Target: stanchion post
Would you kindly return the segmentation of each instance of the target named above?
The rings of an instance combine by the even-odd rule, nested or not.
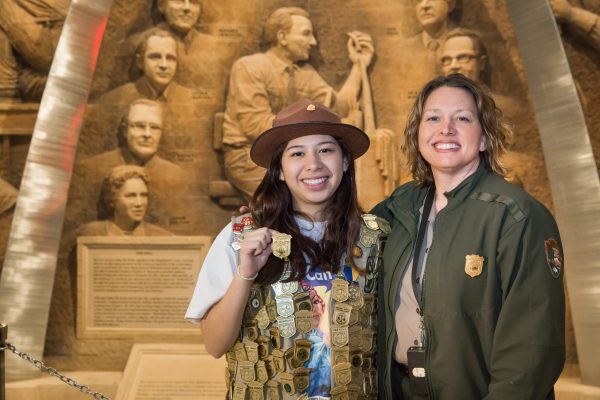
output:
[[[5,355],[6,343],[8,327],[4,324],[0,324],[0,400],[5,400],[5,384],[6,380],[5,369]]]

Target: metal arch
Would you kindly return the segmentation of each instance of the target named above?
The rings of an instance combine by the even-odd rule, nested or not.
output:
[[[600,386],[600,348],[597,337],[600,330],[600,259],[597,253],[600,228],[600,183],[585,121],[558,28],[554,19],[548,0],[508,0],[507,5],[517,37],[540,133],[553,200],[556,218],[560,229],[564,247],[566,263],[566,279],[575,331],[582,383]]]
[[[0,321],[9,327],[10,340],[16,347],[33,355],[38,359],[42,357],[64,214],[76,147],[101,41],[113,0],[72,0],[52,64],[38,114],[27,158],[13,219],[0,285]],[[38,376],[37,370],[18,359],[7,358],[7,380],[20,380]]]

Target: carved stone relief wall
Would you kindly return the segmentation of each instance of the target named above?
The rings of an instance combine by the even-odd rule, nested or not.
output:
[[[221,2],[192,0],[115,0],[104,38],[79,143],[65,219],[63,239],[47,335],[46,358],[59,369],[123,369],[132,340],[79,339],[75,335],[76,274],[74,256],[76,237],[83,234],[105,235],[140,234],[128,228],[136,218],[143,218],[146,235],[216,235],[240,204],[244,204],[262,172],[248,160],[248,149],[255,137],[272,123],[273,114],[297,96],[312,98],[336,108],[347,121],[365,128],[375,145],[362,169],[360,194],[367,209],[400,183],[411,179],[403,167],[399,147],[408,110],[422,84],[441,73],[461,72],[488,85],[515,128],[514,145],[506,159],[511,178],[551,209],[552,205],[539,136],[529,101],[517,45],[503,2],[496,0],[416,0],[328,1],[234,0]],[[1,8],[14,14],[0,13],[0,126],[2,158],[0,164],[0,205],[18,186],[29,141],[23,127],[31,127],[44,78],[68,0],[0,0]],[[594,149],[598,151],[600,118],[591,112],[600,88],[598,45],[592,34],[573,32],[565,17],[559,17],[564,23],[565,44],[584,100]],[[123,164],[143,167],[148,177],[130,176],[115,185],[113,177]],[[292,6],[292,27],[280,28],[275,9]],[[0,237],[3,245],[9,228],[10,207],[0,210]],[[600,1],[587,0],[572,4],[597,14],[600,10]],[[569,335],[569,362],[576,362],[573,335]],[[127,194],[144,200],[126,202]]]

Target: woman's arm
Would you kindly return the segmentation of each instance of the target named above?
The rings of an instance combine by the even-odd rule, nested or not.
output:
[[[201,321],[201,327],[203,331],[204,344],[207,352],[216,358],[220,357],[232,347],[239,333],[246,304],[248,300],[249,293],[255,277],[265,264],[272,251],[271,242],[271,236],[274,231],[267,228],[261,228],[245,235],[244,239],[240,243],[238,273],[236,273],[223,298],[211,307]]]

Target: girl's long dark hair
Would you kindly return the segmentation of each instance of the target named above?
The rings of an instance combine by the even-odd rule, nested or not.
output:
[[[343,156],[348,162],[348,169],[343,174],[340,184],[333,196],[332,200],[324,212],[326,225],[323,239],[318,243],[302,235],[294,217],[299,216],[310,221],[309,216],[294,210],[291,194],[285,182],[280,180],[282,156],[288,142],[281,144],[274,153],[269,167],[255,193],[251,202],[250,207],[257,226],[270,228],[292,236],[290,260],[292,271],[289,281],[301,280],[306,276],[307,266],[304,254],[308,257],[311,268],[319,266],[321,270],[336,273],[340,270],[340,261],[354,266],[352,250],[360,232],[361,222],[361,210],[358,204],[354,164],[351,154],[343,142],[336,137],[337,142],[341,148]],[[256,283],[263,285],[276,282],[282,276],[284,261],[271,255],[257,277]],[[345,252],[348,256],[345,261],[341,259]]]

